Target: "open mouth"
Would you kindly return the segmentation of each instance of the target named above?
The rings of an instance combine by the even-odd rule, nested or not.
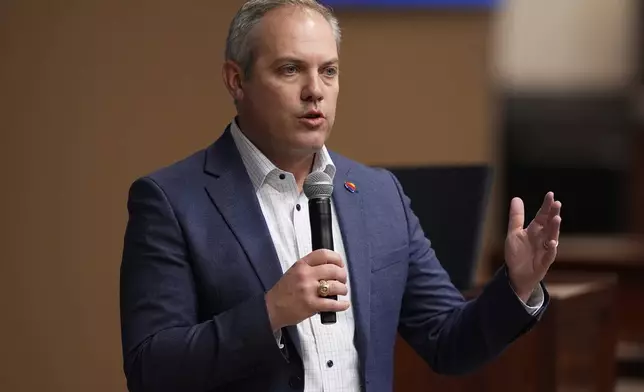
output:
[[[323,114],[319,112],[310,112],[301,117],[300,116],[300,121],[305,124],[305,126],[311,129],[316,129],[324,124],[325,119]]]
[[[317,112],[311,112],[306,114],[301,118],[310,119],[314,119],[323,118],[323,116],[321,113]]]

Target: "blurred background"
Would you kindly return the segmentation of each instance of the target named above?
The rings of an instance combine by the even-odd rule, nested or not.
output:
[[[472,296],[500,265],[510,197],[523,197],[529,217],[535,213],[545,192],[551,189],[564,204],[560,256],[547,282],[554,300],[542,323],[493,363],[471,376],[450,380],[433,374],[402,343],[397,347],[396,390],[493,391],[644,391],[644,122],[643,8],[638,0],[505,0],[425,7],[335,7],[343,29],[341,94],[337,121],[329,147],[363,163],[419,172],[441,168],[483,167],[490,170],[489,186],[480,192],[482,215],[468,214],[456,226],[481,228],[465,246],[474,248],[471,258],[450,260],[449,248],[458,238],[434,244],[446,268],[468,272],[461,290]],[[0,391],[125,391],[120,345],[118,281],[128,186],[137,178],[211,144],[235,114],[220,77],[224,43],[229,22],[243,0],[191,1],[5,0],[0,2],[0,115],[3,218],[0,275]],[[443,188],[437,183],[413,191],[414,208],[422,211],[424,199]],[[473,188],[456,174],[448,181],[465,195]],[[431,215],[421,220],[428,234],[433,232]],[[448,205],[447,214],[461,206]]]

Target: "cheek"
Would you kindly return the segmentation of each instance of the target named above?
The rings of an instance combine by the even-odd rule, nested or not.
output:
[[[331,84],[327,87],[326,93],[325,95],[328,100],[334,104],[337,100],[339,93],[339,86],[337,82],[337,80],[335,83]]]
[[[276,89],[269,86],[267,86],[256,89],[252,92],[252,99],[254,111],[261,114],[261,116],[268,119],[278,117],[283,110],[284,104],[282,94]]]
[[[338,89],[337,88],[335,89],[331,89],[328,93],[326,97],[327,102],[326,109],[329,115],[333,115],[334,116],[336,111],[337,101],[339,93]]]
[[[270,111],[269,115],[273,117],[279,117],[293,111],[293,109],[298,107],[299,101],[299,96],[295,90],[297,90],[289,86],[273,86],[267,93],[264,98],[265,111]]]
[[[296,83],[289,83],[279,79],[271,79],[266,81],[263,87],[266,91],[276,99],[283,100],[287,97],[291,96],[297,88]]]

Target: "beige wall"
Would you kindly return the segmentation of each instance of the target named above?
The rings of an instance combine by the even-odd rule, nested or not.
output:
[[[124,392],[121,364],[118,306],[118,276],[128,186],[134,178],[211,143],[234,113],[218,76],[226,25],[240,1],[58,1],[16,0],[0,2],[0,128],[2,135],[3,258],[0,267],[0,296],[3,315],[0,324],[0,391]],[[484,13],[398,14],[396,19],[384,13],[340,14],[345,31],[341,107],[331,147],[366,163],[488,162],[491,152],[490,90],[485,72],[489,15]]]
[[[637,53],[636,31],[638,20],[638,0],[549,0],[529,1],[513,0],[504,2],[494,24],[496,53],[495,58],[499,80],[509,88],[535,90],[600,89],[624,86],[630,82],[635,70],[635,60]]]

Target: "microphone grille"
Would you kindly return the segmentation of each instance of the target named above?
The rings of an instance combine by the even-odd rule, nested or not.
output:
[[[333,185],[331,177],[327,173],[320,171],[309,174],[305,180],[303,187],[304,192],[308,199],[321,198],[328,198],[332,196],[333,190]]]

